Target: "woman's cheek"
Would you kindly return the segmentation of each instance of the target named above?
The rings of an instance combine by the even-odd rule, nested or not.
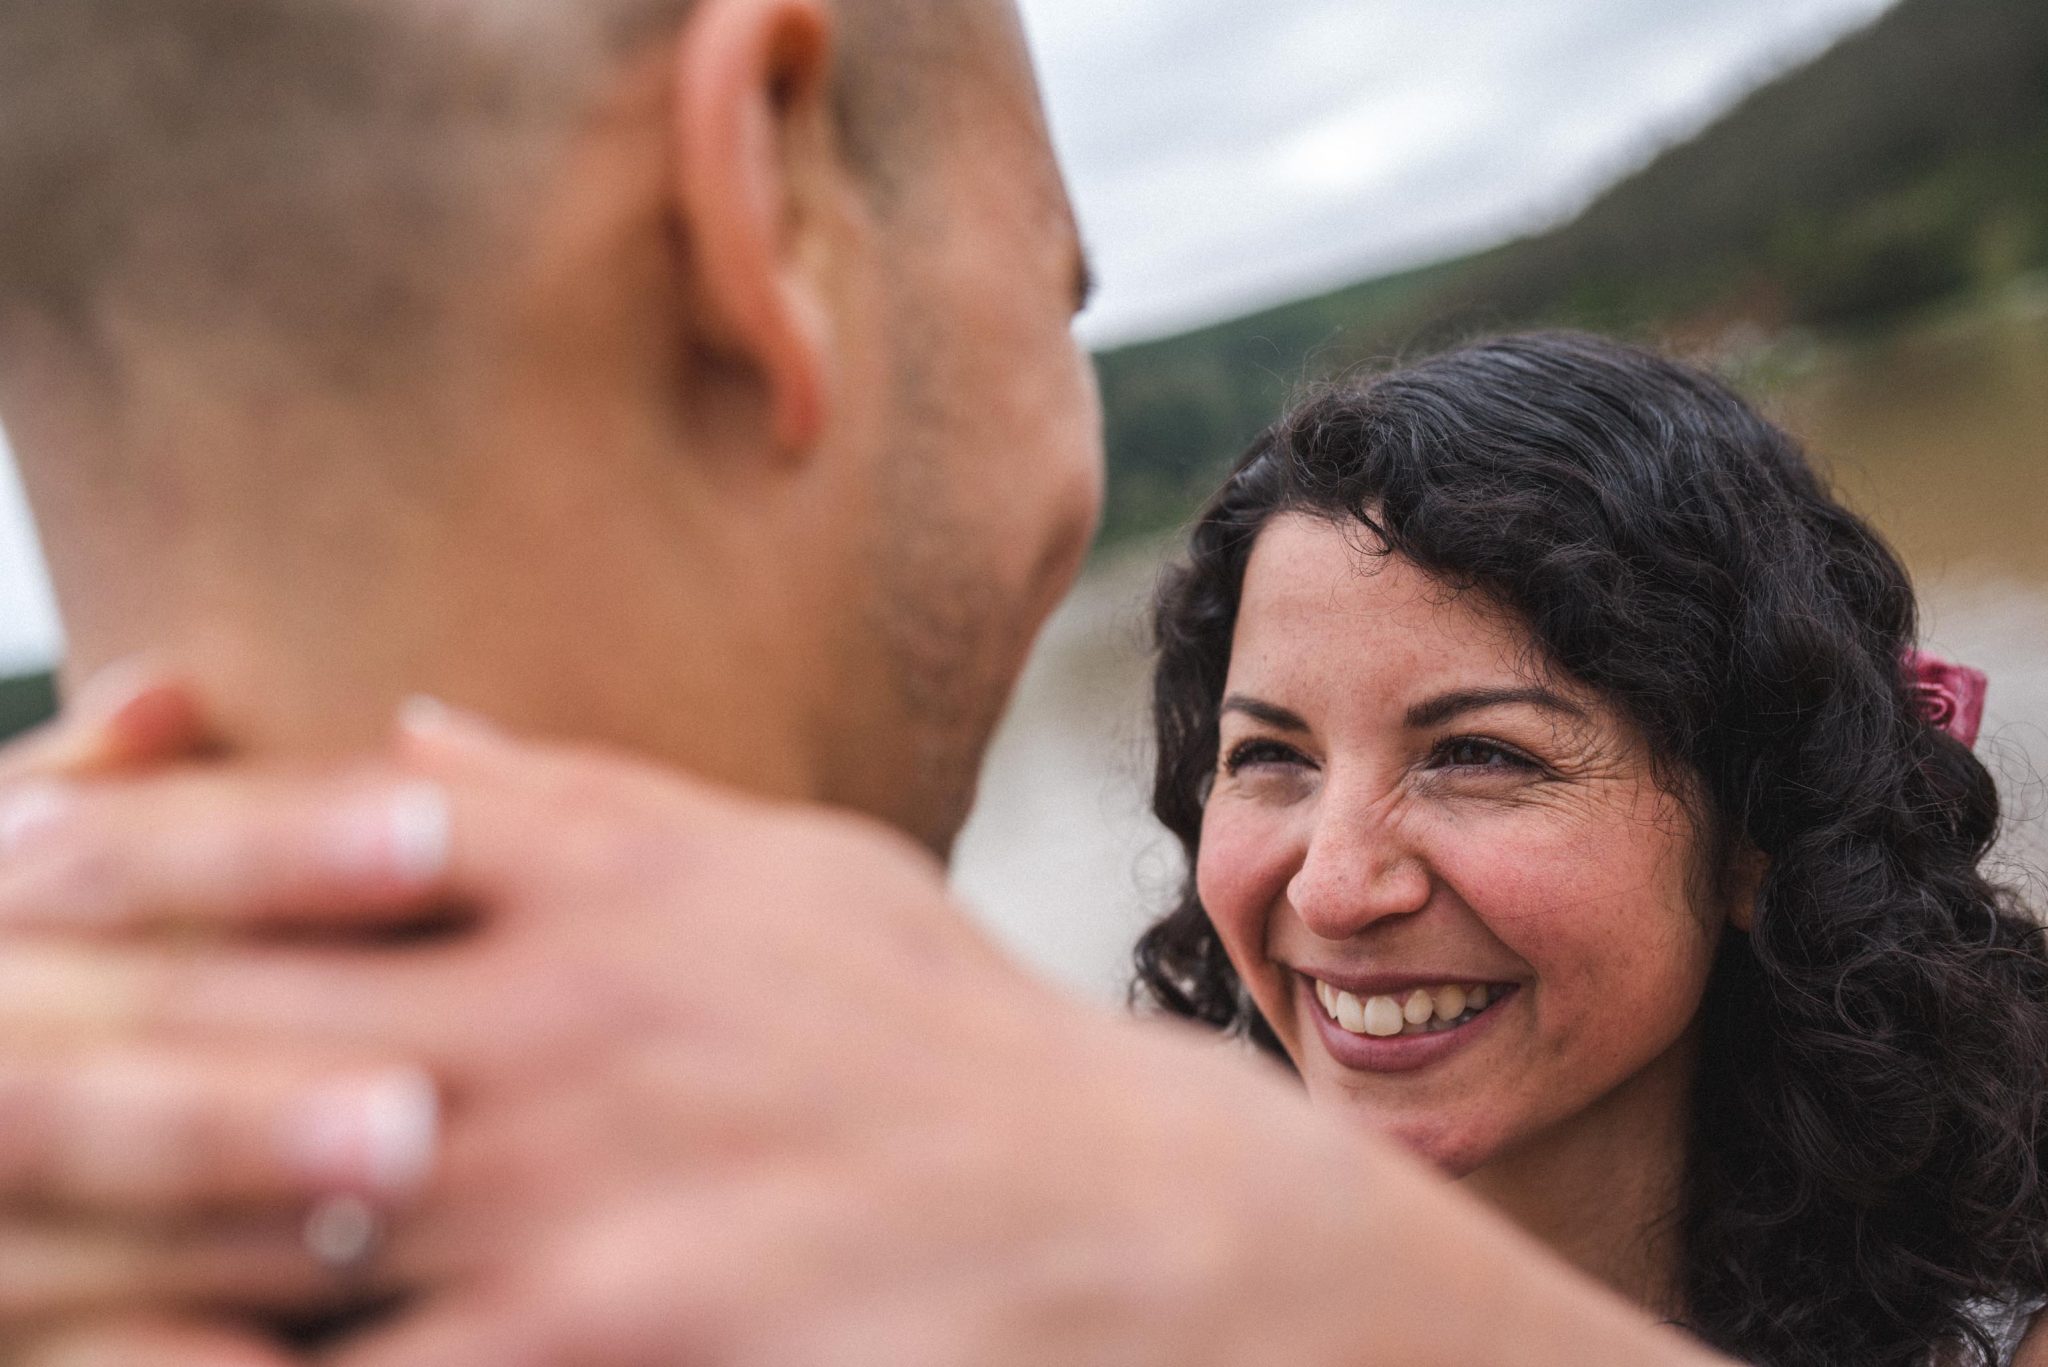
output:
[[[1653,825],[1618,817],[1595,829],[1507,822],[1434,845],[1439,873],[1500,942],[1530,967],[1534,991],[1530,1004],[1548,1030],[1566,1034],[1597,1055],[1622,1054],[1670,1033],[1671,1019],[1690,1016],[1711,954],[1688,894],[1685,841]]]
[[[1590,867],[1561,853],[1554,842],[1505,822],[1478,829],[1467,823],[1440,823],[1433,826],[1415,842],[1439,883],[1480,918],[1495,936],[1518,950],[1526,937],[1540,941],[1557,931],[1560,918],[1569,918],[1587,894]]]
[[[1232,961],[1255,992],[1267,964],[1265,949],[1272,910],[1281,900],[1291,873],[1284,825],[1251,805],[1219,798],[1212,801],[1205,818],[1196,871],[1197,892]]]

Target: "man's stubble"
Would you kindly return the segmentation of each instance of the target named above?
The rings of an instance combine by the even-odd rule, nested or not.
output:
[[[972,810],[983,759],[1015,685],[1033,628],[1027,604],[1009,602],[983,563],[970,498],[1000,498],[1000,491],[959,474],[964,452],[952,449],[952,435],[970,430],[923,358],[931,341],[929,323],[906,319],[898,334],[896,397],[900,436],[882,463],[870,551],[871,591],[862,617],[883,655],[890,693],[913,753],[907,757],[915,790],[907,795],[915,837],[944,856]]]

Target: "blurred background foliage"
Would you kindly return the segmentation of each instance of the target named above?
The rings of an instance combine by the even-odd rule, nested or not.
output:
[[[1561,228],[1466,258],[1351,287],[1174,338],[1114,350],[1099,357],[1109,429],[1111,488],[1104,541],[1108,545],[1184,521],[1234,456],[1303,385],[1485,331],[1534,325],[1580,326],[1658,341],[1768,384],[1773,369],[1828,342],[1895,328],[1932,308],[1995,295],[2048,266],[2048,4],[2041,0],[1907,0],[1812,63],[1758,90],[1701,135],[1660,155]]]

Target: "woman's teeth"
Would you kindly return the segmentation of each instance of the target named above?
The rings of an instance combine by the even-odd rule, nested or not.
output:
[[[1315,992],[1325,1012],[1347,1032],[1381,1038],[1437,1032],[1461,1025],[1486,1009],[1494,998],[1488,985],[1450,985],[1432,988],[1418,988],[1404,994],[1360,997],[1315,979]]]

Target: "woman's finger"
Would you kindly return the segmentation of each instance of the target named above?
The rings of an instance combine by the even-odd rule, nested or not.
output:
[[[623,857],[674,856],[695,841],[715,840],[743,807],[738,799],[710,802],[699,785],[590,753],[511,740],[447,708],[413,707],[400,742],[404,765],[339,775],[289,776],[217,769],[98,784],[45,780],[0,786],[0,930],[106,934],[184,926],[209,930],[344,933],[409,928],[445,918],[454,907],[498,909],[529,892],[546,873],[589,881],[591,868],[616,873]]]
[[[414,1311],[337,1347],[319,1360],[326,1367],[554,1367],[586,1360],[567,1348],[534,1311],[540,1298],[490,1296],[458,1292],[431,1298]],[[638,1357],[623,1360],[648,1360],[644,1349]]]
[[[667,862],[731,829],[741,804],[705,802],[696,786],[594,756],[509,741],[412,755],[406,768],[363,769],[347,775],[288,776],[213,769],[103,784],[33,784],[0,793],[0,929],[102,934],[183,926],[219,931],[361,932],[445,923],[451,910],[498,912],[545,887],[568,883],[587,893],[594,879],[631,876],[633,863]]]
[[[63,1211],[138,1221],[261,1208],[298,1210],[326,1192],[355,1192],[395,1205],[415,1195],[429,1177],[439,1142],[439,1097],[432,1079],[415,1068],[323,1072],[309,1065],[235,1055],[211,1057],[137,1048],[35,1058],[0,1058],[0,1208]]]
[[[356,932],[410,925],[433,913],[432,898],[447,867],[450,814],[446,789],[424,780],[356,775],[302,779],[208,771],[117,783],[26,785],[0,795],[0,929],[106,933],[183,926],[232,931],[305,930]]]
[[[126,1316],[111,1320],[75,1325],[14,1343],[0,1342],[0,1367],[302,1367],[301,1360],[248,1331],[232,1327],[163,1318]]]
[[[87,683],[59,717],[0,749],[0,788],[40,779],[76,779],[126,772],[202,754],[211,742],[200,702],[184,683],[141,664],[116,665]]]
[[[119,1313],[196,1310],[205,1313],[308,1315],[340,1309],[391,1288],[366,1285],[362,1278],[344,1277],[316,1256],[305,1237],[303,1218],[237,1225],[213,1225],[160,1229],[39,1222],[18,1217],[0,1223],[0,1326],[33,1327]]]
[[[0,1038],[15,1053],[69,1050],[147,1040],[160,1047],[277,1048],[314,1051],[325,1057],[404,1057],[439,1072],[450,1054],[503,1035],[506,1023],[463,1008],[476,995],[451,968],[447,946],[388,947],[138,943],[78,944],[62,941],[21,940],[0,943]]]

